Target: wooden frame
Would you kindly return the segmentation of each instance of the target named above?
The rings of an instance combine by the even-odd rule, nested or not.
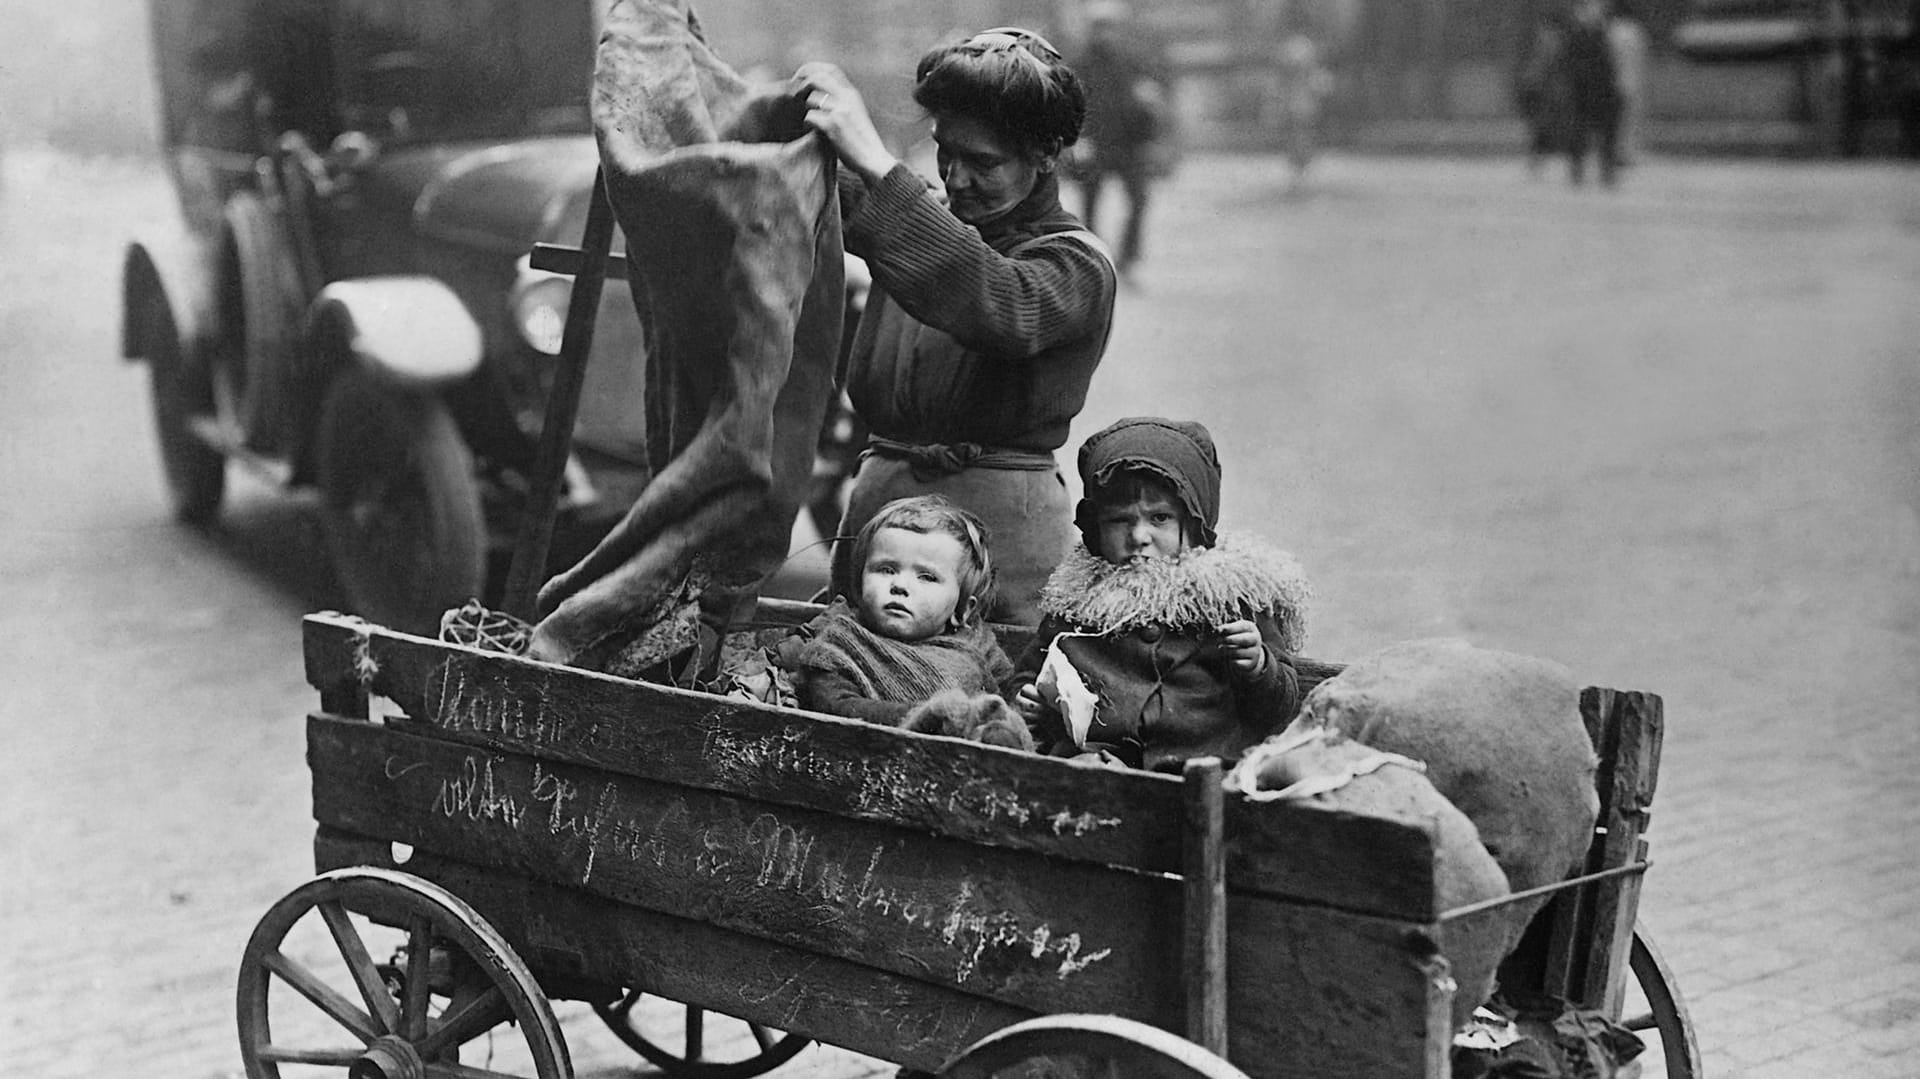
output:
[[[1483,912],[1438,910],[1431,822],[1360,816],[1293,802],[1256,802],[1221,789],[1218,762],[1195,762],[1183,778],[1108,769],[558,667],[400,634],[342,615],[313,615],[305,621],[307,676],[322,700],[308,727],[319,866],[397,865],[394,843],[412,848],[403,868],[458,893],[514,944],[550,993],[591,995],[624,985],[918,1067],[933,1069],[984,1035],[1037,1015],[1066,1011],[1113,1014],[1181,1033],[1258,1077],[1445,1077],[1453,988],[1444,951],[1449,934]],[[1635,903],[1640,835],[1657,765],[1659,698],[1591,689],[1582,704],[1612,769],[1603,773],[1607,826],[1584,884],[1566,885],[1543,932],[1565,958],[1516,966],[1605,1002],[1622,983]],[[770,604],[775,621],[805,612]],[[1338,668],[1311,664],[1313,681]]]

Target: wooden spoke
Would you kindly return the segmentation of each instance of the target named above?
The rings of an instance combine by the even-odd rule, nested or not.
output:
[[[506,1023],[502,1033],[523,1044],[531,1059],[520,1079],[573,1079],[564,1038],[541,987],[507,942],[469,905],[437,884],[411,874],[372,866],[354,866],[325,872],[284,896],[265,913],[248,940],[238,976],[237,1012],[242,1060],[251,1079],[276,1079],[283,1064],[312,1065],[443,1079],[489,1079],[499,1073],[460,1065],[459,1046]],[[355,1049],[276,1044],[273,1035],[272,981],[282,980],[366,1045]],[[288,933],[317,910],[330,931],[367,1011],[334,973],[331,959],[317,971],[282,952]],[[368,940],[359,929],[370,912],[375,924],[404,932],[406,958],[399,973],[371,959]],[[433,974],[443,959],[457,974],[450,991]],[[438,1019],[431,1013],[441,993],[446,1003]]]
[[[755,1045],[751,1055],[738,1059],[713,1059],[706,1056],[707,1011],[695,1006],[686,1006],[681,1050],[677,1051],[655,1044],[644,1037],[633,1023],[633,1014],[644,993],[629,988],[618,1002],[592,1002],[593,1009],[617,1037],[671,1079],[753,1079],[789,1061],[811,1042],[804,1036],[729,1017],[722,1017],[747,1027]],[[715,1043],[731,1051],[738,1043],[724,1037]]]
[[[463,1044],[496,1026],[505,1013],[504,995],[498,986],[489,985],[484,992],[457,1006],[451,1006],[438,1025],[434,1026],[426,1036],[417,1043],[417,1049],[421,1056],[428,1058],[437,1057],[446,1050]]]
[[[383,1033],[368,1014],[359,1010],[349,999],[326,984],[305,967],[276,950],[261,957],[262,965],[295,989],[340,1024],[369,1044]]]
[[[268,1045],[258,1046],[256,1052],[261,1059],[281,1063],[344,1066],[350,1065],[361,1056],[363,1050],[359,1048],[327,1049],[297,1049]]]
[[[335,941],[352,977],[374,1018],[381,1026],[379,1033],[396,1033],[399,1029],[399,1012],[389,990],[367,951],[365,944],[344,906],[338,901],[318,903],[317,908]]]
[[[427,1034],[429,1023],[428,1009],[430,997],[430,964],[432,952],[432,939],[430,923],[424,918],[415,920],[409,927],[408,940],[408,960],[405,975],[405,994],[402,1011],[402,1036],[413,1042],[418,1042]]]

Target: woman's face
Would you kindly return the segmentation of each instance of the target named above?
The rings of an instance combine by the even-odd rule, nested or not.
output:
[[[955,114],[937,114],[934,119],[932,136],[937,149],[937,163],[953,215],[975,227],[993,221],[1014,208],[1032,192],[1043,172],[1041,157],[1023,153],[1016,144],[1004,138],[983,121]]]

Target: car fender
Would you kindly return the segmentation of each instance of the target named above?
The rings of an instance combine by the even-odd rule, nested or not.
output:
[[[182,229],[153,232],[129,242],[124,254],[121,275],[121,313],[120,354],[124,359],[135,360],[149,356],[150,343],[142,339],[143,326],[137,315],[150,297],[158,296],[166,303],[182,347],[181,356],[202,356],[205,343],[218,332],[217,255],[213,247]]]
[[[338,280],[323,286],[309,310],[306,334],[322,367],[330,374],[336,363],[353,363],[401,386],[428,393],[466,378],[479,368],[484,350],[480,325],[452,289],[439,279],[417,275],[395,275]]]

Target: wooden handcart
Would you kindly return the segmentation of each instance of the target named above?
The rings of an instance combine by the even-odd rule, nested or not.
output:
[[[548,998],[589,999],[620,1029],[640,992],[746,1020],[767,1038],[738,1061],[704,1061],[698,1041],[661,1063],[669,1071],[746,1075],[776,1065],[811,1038],[918,1068],[972,1073],[983,1060],[1095,1047],[1163,1060],[1140,1026],[1182,1033],[1187,1073],[1229,1062],[1251,1076],[1438,1079],[1447,1075],[1451,1035],[1448,942],[1496,904],[1444,911],[1434,904],[1435,833],[1426,823],[1359,816],[1222,791],[1217,763],[1197,762],[1181,777],[1108,769],[566,668],[390,631],[350,617],[320,613],[305,620],[306,669],[321,701],[308,723],[319,877],[283,898],[261,921],[242,962],[239,999],[242,1052],[250,1076],[273,1076],[284,1062],[333,1064],[365,1077],[507,1073],[561,1079],[571,1068]],[[1634,920],[1662,728],[1657,696],[1590,688],[1581,705],[1600,757],[1602,813],[1585,874],[1560,886],[1502,976],[1618,1017],[1633,985],[1651,1010],[1627,1023],[1657,1032],[1669,1077],[1698,1076],[1697,1050],[1674,984]],[[767,601],[764,617],[794,622],[811,608]],[[273,1010],[289,1003],[320,1018],[292,1027]],[[477,1041],[511,1063],[474,1071]],[[1309,685],[1333,668],[1307,663]]]
[[[1450,911],[1436,900],[1436,828],[1431,822],[1359,815],[1223,790],[1218,761],[1191,761],[1183,777],[1104,768],[573,669],[397,632],[345,615],[305,619],[306,671],[320,704],[307,720],[318,876],[285,896],[263,916],[242,958],[238,994],[241,1053],[251,1079],[313,1065],[361,1079],[511,1075],[565,1079],[572,1066],[550,999],[587,1000],[620,1038],[671,1076],[744,1079],[781,1065],[814,1039],[915,1068],[977,1077],[1029,1058],[1075,1054],[1119,1061],[1122,1074],[1339,1079],[1444,1079],[1452,1042],[1449,946],[1470,938],[1506,904],[1553,892],[1499,977],[1506,989],[1559,998],[1654,1033],[1670,1079],[1700,1075],[1692,1029],[1671,977],[1635,920],[1663,726],[1658,696],[1588,688],[1580,706],[1598,756],[1601,813],[1583,874],[1547,888]],[[582,315],[609,271],[610,216],[597,201],[582,250],[536,250],[536,263],[579,275],[532,505],[551,506],[593,323]],[[549,520],[534,512],[522,528],[507,604],[524,606],[544,564]],[[686,1005],[682,1047],[671,1050],[640,1001],[647,994]],[[708,1013],[742,1019],[751,1034],[710,1055]],[[763,599],[762,623],[798,625],[818,608]],[[1303,691],[1339,668],[1302,660]],[[1026,631],[1008,628],[1002,644],[1018,654]]]

